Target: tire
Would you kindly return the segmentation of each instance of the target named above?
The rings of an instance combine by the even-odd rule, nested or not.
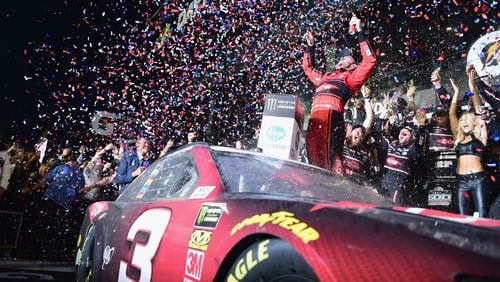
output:
[[[280,239],[273,238],[259,241],[253,244],[244,250],[235,261],[226,277],[225,281],[229,282],[242,281],[311,281],[319,281],[309,265],[291,245]]]
[[[81,251],[81,256],[77,253],[77,258],[75,263],[76,267],[76,281],[80,282],[81,281],[92,281],[91,272],[93,264],[93,256],[95,237],[95,230],[93,226],[91,226],[88,231],[84,242],[82,247],[77,250],[79,254]],[[78,257],[80,256],[80,260]]]

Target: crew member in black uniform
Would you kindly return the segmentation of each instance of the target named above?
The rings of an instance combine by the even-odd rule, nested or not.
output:
[[[346,176],[359,183],[369,183],[370,179],[370,172],[371,164],[373,159],[372,152],[366,145],[366,140],[367,135],[372,129],[374,121],[374,112],[370,100],[370,92],[367,87],[363,86],[361,90],[362,96],[363,97],[362,102],[364,106],[364,119],[361,123],[357,123],[349,127],[350,131],[347,135],[343,149],[343,165]]]
[[[393,141],[392,142],[384,138],[382,142],[382,150],[387,150],[387,156],[385,161],[383,178],[380,186],[385,189],[394,202],[401,204],[403,203],[406,192],[413,180],[414,165],[417,159],[417,151],[414,144],[413,127],[405,126],[399,130],[398,139]]]

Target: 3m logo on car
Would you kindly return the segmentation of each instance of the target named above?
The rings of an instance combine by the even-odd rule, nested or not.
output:
[[[188,249],[186,265],[185,273],[186,275],[195,279],[200,280],[202,271],[204,257],[204,253],[199,251]]]
[[[271,127],[267,129],[266,134],[269,139],[273,141],[277,141],[281,140],[285,137],[286,133],[286,132],[283,127],[279,126],[271,126]]]
[[[223,212],[223,208],[219,206],[213,205],[203,205],[200,209],[200,210],[196,218],[194,225],[196,227],[210,228],[212,229],[216,227],[218,223]]]
[[[191,248],[206,251],[212,235],[212,232],[208,231],[198,230],[194,230],[191,235],[191,238],[188,246]]]

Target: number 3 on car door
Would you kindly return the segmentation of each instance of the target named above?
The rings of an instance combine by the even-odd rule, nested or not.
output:
[[[130,263],[122,259],[120,265],[118,281],[151,281],[152,267],[151,262],[156,253],[162,238],[170,219],[171,214],[170,210],[164,209],[151,209],[146,211],[137,218],[130,228],[126,240],[135,245]],[[139,277],[129,277],[127,274],[127,268],[132,267],[139,270]],[[146,236],[136,236],[142,234]]]

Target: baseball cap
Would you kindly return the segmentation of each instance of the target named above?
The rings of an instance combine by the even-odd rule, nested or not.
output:
[[[437,105],[439,106],[436,106],[435,111],[436,116],[443,116],[447,114],[447,112],[445,108],[441,105]]]
[[[352,56],[352,55],[349,49],[347,48],[343,48],[345,49],[342,49],[338,56],[338,58],[346,57],[351,56]]]
[[[409,131],[410,133],[410,134],[414,135],[414,128],[411,126],[408,125],[406,126],[401,127],[400,131],[401,133],[401,130],[405,129]]]
[[[365,127],[361,124],[355,124],[357,125],[353,125],[351,131],[352,131],[358,128],[361,128],[364,135],[366,132],[366,131]]]

